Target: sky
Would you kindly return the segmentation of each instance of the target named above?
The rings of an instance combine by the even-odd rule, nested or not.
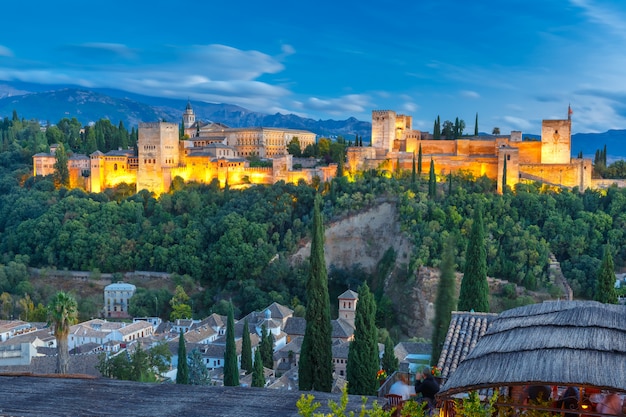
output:
[[[3,20],[0,35],[0,85],[9,81],[118,89],[145,95],[239,105],[252,111],[290,113],[309,118],[342,120],[352,117],[371,122],[371,110],[393,110],[413,117],[413,129],[432,132],[434,120],[465,120],[466,133],[473,133],[477,114],[479,131],[490,133],[497,126],[504,135],[512,130],[539,135],[542,119],[564,119],[571,104],[573,133],[598,132],[626,127],[626,2],[610,0],[449,0],[355,1],[303,0],[296,2],[269,0],[200,1],[32,0],[3,4]]]

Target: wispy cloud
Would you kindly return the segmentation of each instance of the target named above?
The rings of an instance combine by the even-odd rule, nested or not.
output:
[[[460,94],[461,96],[467,98],[476,99],[480,98],[480,94],[474,91],[466,90],[464,90],[460,92]]]
[[[322,99],[314,97],[310,98],[303,103],[303,108],[315,111],[323,111],[332,115],[339,115],[347,113],[362,113],[370,110],[371,106],[369,96],[356,94],[353,94],[340,97]]]
[[[8,48],[2,45],[0,45],[0,56],[11,57],[15,56],[14,55],[12,51]]]
[[[570,3],[582,9],[587,17],[592,21],[606,28],[626,41],[626,27],[624,24],[625,16],[616,9],[603,5],[599,5],[598,2],[590,0],[570,0]]]

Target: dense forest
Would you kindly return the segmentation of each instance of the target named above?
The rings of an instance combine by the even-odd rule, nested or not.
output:
[[[323,215],[326,221],[370,207],[381,200],[397,202],[401,225],[416,247],[405,272],[408,281],[420,265],[437,267],[441,261],[443,244],[451,235],[455,243],[455,263],[462,266],[473,213],[478,204],[483,208],[487,247],[488,275],[510,281],[531,290],[558,291],[548,282],[547,267],[550,252],[559,260],[577,298],[593,299],[604,246],[610,241],[616,268],[626,265],[626,189],[590,190],[558,190],[538,183],[521,185],[501,195],[495,193],[495,181],[460,173],[441,178],[433,193],[428,178],[406,171],[373,170],[319,184],[278,184],[240,189],[220,189],[218,184],[187,184],[175,179],[171,192],[157,196],[125,184],[98,194],[58,186],[54,178],[32,177],[32,154],[46,150],[50,143],[62,142],[71,149],[88,150],[85,132],[70,121],[57,124],[59,132],[52,137],[35,122],[20,120],[15,116],[0,123],[2,142],[0,161],[0,319],[24,311],[37,318],[37,306],[46,305],[53,291],[34,288],[29,281],[28,267],[92,271],[95,276],[103,272],[117,273],[138,270],[171,272],[192,298],[194,315],[201,317],[213,311],[225,314],[225,300],[232,300],[239,315],[265,307],[274,300],[300,311],[305,301],[306,264],[291,266],[289,257],[309,235],[315,193],[323,194]],[[347,285],[354,289],[367,280],[382,313],[394,309],[379,285],[391,260],[383,258],[378,272],[368,275],[357,269],[331,272],[330,291],[343,292]],[[114,147],[131,145],[134,129],[130,133],[107,122],[99,122],[88,130]],[[139,290],[132,303],[137,315],[154,313],[154,297],[164,300],[173,296],[165,290]],[[79,300],[82,317],[96,316],[98,307],[94,301]],[[168,317],[167,302],[158,314]]]

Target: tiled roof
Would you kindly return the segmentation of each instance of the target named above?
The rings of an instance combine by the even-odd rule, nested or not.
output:
[[[339,296],[338,295],[338,299],[358,299],[358,293],[355,292],[351,290],[347,290]]]
[[[348,357],[350,342],[344,342],[332,346],[332,357],[334,358],[347,359]]]
[[[152,325],[149,323],[145,321],[138,321],[131,324],[129,324],[120,328],[119,331],[122,335],[127,335],[137,331],[139,331],[143,329],[151,329]]]
[[[340,339],[350,338],[354,333],[354,328],[346,321],[342,319],[331,320],[332,332],[331,338],[342,338]]]
[[[430,355],[432,351],[432,347],[431,343],[409,342],[399,342],[394,348],[394,353],[399,361],[403,361],[408,355],[413,354],[428,354]]]
[[[184,334],[185,340],[186,342],[195,343],[200,343],[213,336],[216,335],[216,331],[209,326],[205,326],[200,328],[196,328],[192,330],[190,330]]]
[[[284,329],[283,328],[284,332],[291,336],[304,336],[306,327],[306,322],[305,318],[301,317],[291,317],[287,319]]]
[[[477,342],[486,332],[490,324],[498,315],[494,313],[466,312],[452,312],[452,316],[450,324],[437,366],[441,369],[441,374],[442,378],[448,378],[456,369],[459,364],[471,351],[475,346]]]
[[[274,301],[271,305],[266,308],[270,310],[272,318],[277,319],[283,320],[293,315],[293,310],[287,307],[275,302]]]
[[[4,366],[0,367],[0,373],[9,373],[28,372],[36,375],[49,374],[54,374],[56,370],[57,360],[57,356],[32,357],[30,365],[8,366]],[[73,374],[79,374],[97,376],[101,376],[96,367],[99,361],[98,355],[94,354],[82,354],[80,355],[70,355],[69,364],[69,369],[68,373]]]

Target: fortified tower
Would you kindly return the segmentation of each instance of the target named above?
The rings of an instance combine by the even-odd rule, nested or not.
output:
[[[541,152],[541,164],[569,164],[571,157],[571,119],[565,120],[543,120],[541,138],[542,145]]]
[[[382,149],[388,152],[393,150],[394,141],[396,138],[396,112],[389,110],[374,110],[372,113],[372,147]]]
[[[171,168],[179,165],[178,126],[173,123],[157,122],[155,123],[140,123],[138,131],[138,160],[137,191],[144,189],[159,194],[168,190],[171,182],[170,173]]]

